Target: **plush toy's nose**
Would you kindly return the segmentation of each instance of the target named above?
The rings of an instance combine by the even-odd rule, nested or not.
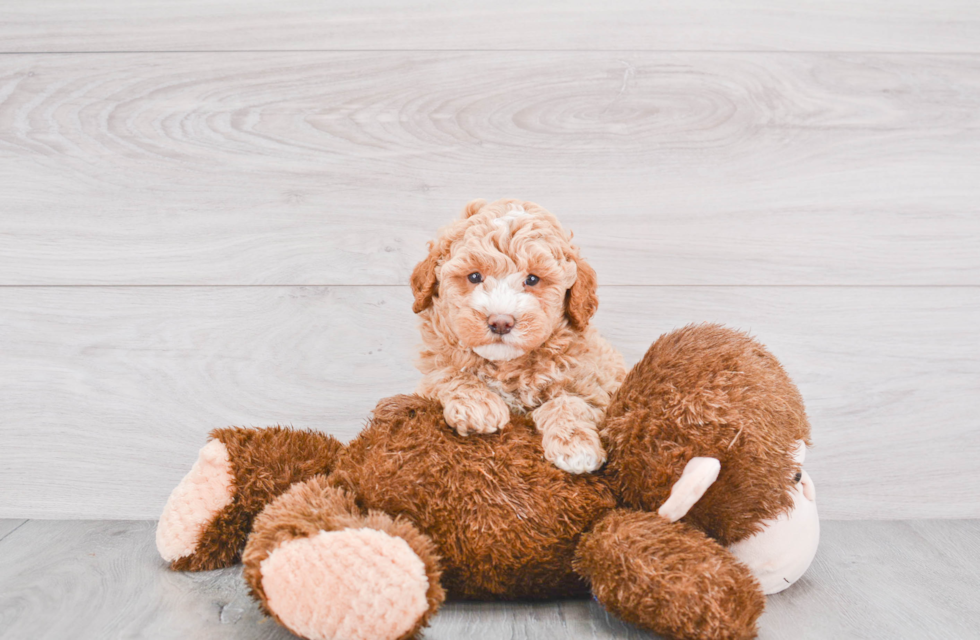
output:
[[[513,316],[505,314],[494,314],[489,317],[488,324],[491,332],[495,334],[502,335],[509,333],[512,329],[515,323],[515,320]]]

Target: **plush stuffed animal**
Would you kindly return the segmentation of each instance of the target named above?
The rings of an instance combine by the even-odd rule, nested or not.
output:
[[[692,326],[661,337],[628,376],[608,410],[601,433],[610,458],[596,474],[573,475],[544,460],[540,436],[527,416],[514,415],[508,428],[490,435],[461,436],[445,424],[442,409],[435,401],[405,394],[381,401],[365,429],[346,447],[328,435],[283,429],[218,429],[167,503],[157,531],[157,547],[174,570],[211,570],[243,560],[245,578],[264,610],[298,636],[310,639],[372,640],[412,638],[446,599],[539,599],[592,594],[608,610],[641,627],[673,638],[746,638],[754,636],[767,592],[797,580],[812,558],[818,534],[810,484],[797,453],[810,439],[800,394],[774,357],[746,335],[714,325]]]

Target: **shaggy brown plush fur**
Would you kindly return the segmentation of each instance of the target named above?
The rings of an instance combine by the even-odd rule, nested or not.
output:
[[[726,546],[758,531],[760,521],[774,517],[793,506],[790,492],[800,468],[792,456],[800,440],[809,443],[810,431],[801,396],[781,365],[764,347],[744,333],[710,324],[689,326],[661,337],[629,374],[608,411],[601,433],[610,457],[604,473],[625,506],[654,512],[667,498],[690,458],[701,456],[718,458],[722,469],[716,481],[682,520],[702,530]]]
[[[527,415],[514,414],[505,429],[491,435],[462,437],[446,423],[440,403],[417,396],[397,396],[380,402],[368,426],[345,448],[327,436],[282,430],[218,432],[234,463],[237,492],[233,507],[248,515],[272,500],[256,521],[244,554],[245,574],[256,596],[267,609],[260,564],[278,544],[324,530],[369,527],[403,538],[423,561],[430,581],[429,610],[415,626],[419,629],[442,601],[442,588],[453,598],[549,598],[593,592],[604,606],[629,621],[671,637],[697,639],[752,637],[765,600],[751,573],[722,546],[755,530],[759,522],[785,509],[798,466],[791,455],[798,440],[808,440],[809,432],[800,396],[776,360],[746,335],[712,325],[689,327],[662,337],[627,377],[600,429],[611,458],[601,474],[569,475],[543,460],[541,437]],[[655,513],[689,460],[698,455],[721,459],[721,475],[682,521],[672,524]],[[208,568],[222,543],[236,550],[252,519],[243,515],[232,527],[217,519],[185,567]],[[272,501],[292,480],[305,481]]]
[[[580,533],[616,503],[609,489],[594,475],[571,475],[543,461],[541,439],[527,416],[514,415],[508,428],[490,437],[462,437],[445,424],[439,403],[414,396],[397,396],[380,402],[370,425],[352,442],[330,481],[355,493],[361,509],[375,509],[410,519],[433,539],[442,558],[443,583],[451,597],[484,599],[550,598],[587,593],[587,584],[572,570],[571,561]]]
[[[617,510],[605,517],[582,540],[575,563],[575,568],[590,579],[593,593],[606,609],[627,621],[670,638],[697,640],[707,639],[739,640],[756,636],[755,621],[763,611],[765,599],[749,569],[733,560],[728,551],[696,529],[679,522],[673,524],[654,513]]]
[[[218,513],[205,529],[194,553],[173,561],[171,569],[181,571],[195,571],[210,570],[230,566],[239,561],[254,518],[270,501],[296,483],[318,474],[326,474],[331,471],[344,446],[334,438],[323,434],[278,427],[264,429],[244,428],[225,428],[213,430],[209,437],[221,441],[227,448],[233,471],[233,501]]]

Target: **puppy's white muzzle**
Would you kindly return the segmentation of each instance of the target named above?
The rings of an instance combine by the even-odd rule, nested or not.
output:
[[[474,352],[488,360],[497,361],[511,360],[524,354],[524,350],[517,346],[523,336],[520,325],[521,315],[529,309],[534,302],[533,296],[523,290],[523,274],[515,273],[502,279],[488,278],[471,294],[470,306],[487,318],[487,333],[497,338],[488,344],[473,348]],[[499,316],[509,316],[514,319],[513,328],[506,333],[500,333],[492,329],[491,319]]]
[[[514,359],[524,354],[523,350],[515,346],[500,341],[472,348],[473,351],[485,359],[493,361],[506,361]]]

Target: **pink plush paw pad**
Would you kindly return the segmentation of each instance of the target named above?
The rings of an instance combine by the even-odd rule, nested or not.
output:
[[[426,594],[429,586],[424,563],[404,540],[374,529],[362,528],[318,533],[312,537],[289,540],[271,552],[261,564],[262,583],[268,608],[293,632],[311,640],[394,640],[407,634],[428,609]]]
[[[166,504],[156,531],[156,542],[159,553],[168,562],[191,555],[195,550],[205,527],[221,509],[230,504],[233,498],[233,479],[231,463],[225,445],[217,440],[212,440],[200,450],[198,459],[190,471],[172,492]]]

